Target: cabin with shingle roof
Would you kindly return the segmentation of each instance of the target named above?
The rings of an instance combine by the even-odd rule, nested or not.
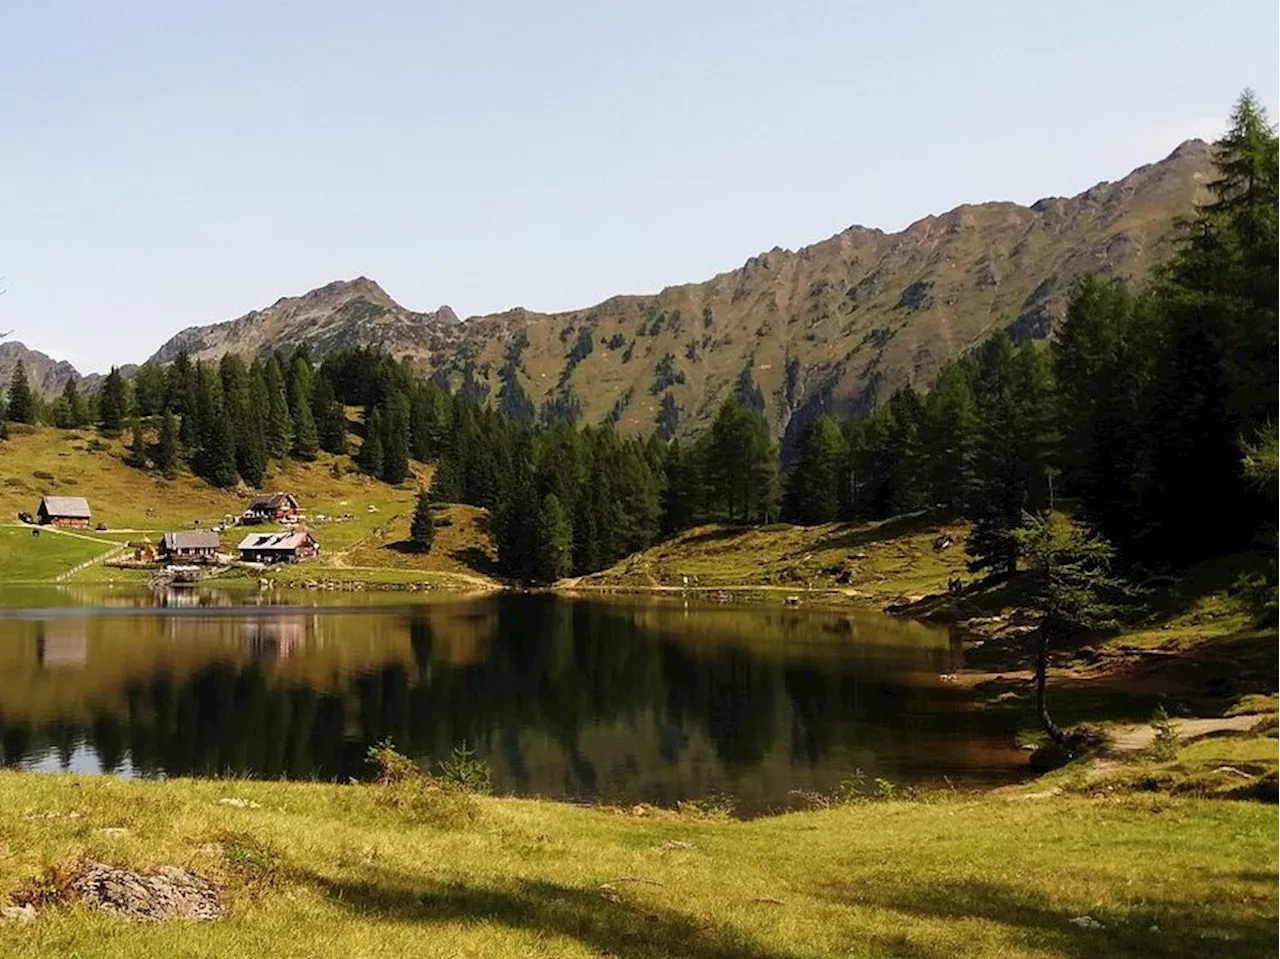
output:
[[[210,531],[178,531],[165,533],[161,545],[161,555],[169,561],[188,563],[193,562],[213,562],[216,558],[220,543],[218,534]]]
[[[86,499],[82,497],[56,496],[44,496],[41,500],[36,513],[37,522],[42,525],[52,525],[60,527],[87,528],[91,525],[92,518],[91,511]]]
[[[260,496],[252,500],[242,515],[241,521],[245,524],[290,521],[297,518],[300,512],[300,502],[294,494],[278,492],[274,494]]]
[[[309,532],[252,533],[245,537],[238,546],[241,561],[270,565],[295,562],[315,557],[319,552],[319,545]]]

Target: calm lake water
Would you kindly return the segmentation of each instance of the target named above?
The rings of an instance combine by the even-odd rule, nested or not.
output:
[[[947,633],[881,616],[759,606],[698,604],[672,600],[577,600],[538,596],[504,596],[468,601],[407,602],[402,594],[241,594],[183,590],[168,594],[0,589],[0,762],[13,767],[138,775],[221,775],[332,780],[367,777],[366,750],[386,738],[427,765],[445,758],[463,741],[491,764],[497,793],[664,804],[729,793],[747,814],[794,804],[793,790],[829,790],[856,769],[900,783],[992,784],[1016,778],[1025,760],[1006,729],[995,728],[969,705],[965,692],[938,679],[959,663]]]

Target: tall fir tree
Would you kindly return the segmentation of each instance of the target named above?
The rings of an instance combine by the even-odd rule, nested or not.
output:
[[[100,396],[99,409],[100,424],[103,432],[116,436],[122,431],[128,413],[126,392],[124,379],[117,368],[113,366],[104,380]]]
[[[383,463],[380,476],[387,483],[397,485],[405,480],[409,474],[409,426],[410,412],[409,403],[403,392],[395,391],[388,397],[385,415],[383,419]]]
[[[844,489],[849,451],[848,443],[836,422],[825,414],[807,424],[801,434],[798,455],[789,471],[782,515],[793,522],[809,525],[827,523],[836,519],[847,496]]]
[[[417,497],[414,514],[411,521],[409,539],[412,546],[416,551],[425,553],[430,551],[435,535],[435,519],[432,499],[426,490],[421,490]]]
[[[141,418],[134,418],[131,427],[131,439],[127,461],[130,466],[139,469],[146,469],[149,463],[148,448],[145,433],[145,424]]]
[[[289,402],[292,419],[293,435],[292,454],[302,460],[315,460],[320,448],[317,427],[312,410],[312,387],[313,371],[307,359],[301,355],[297,355],[291,364],[288,391]]]
[[[22,360],[18,360],[13,369],[8,391],[7,418],[13,422],[26,423],[35,423],[35,409],[32,392],[28,381],[25,366]]]
[[[264,373],[268,404],[267,409],[265,435],[268,455],[273,459],[282,460],[287,458],[293,446],[293,425],[287,397],[285,379],[278,357],[273,355],[267,360]]]
[[[972,570],[988,569],[1008,575],[1016,572],[1020,546],[1013,533],[1021,525],[1024,513],[1042,508],[1049,500],[1048,475],[1050,445],[1052,381],[1046,352],[1032,344],[1015,351],[1006,333],[1000,331],[979,349],[976,388],[979,425],[970,510],[974,525],[966,546]]]
[[[383,433],[384,433],[383,418],[380,408],[374,407],[367,417],[364,426],[365,436],[357,457],[357,464],[364,473],[377,477],[382,475],[384,467]]]
[[[538,581],[552,583],[570,573],[572,561],[572,528],[563,507],[554,493],[547,493],[539,506],[534,525],[534,556],[533,575]]]
[[[730,397],[722,406],[711,428],[708,452],[708,479],[713,499],[724,505],[729,522],[765,521],[774,514],[777,491],[775,454],[767,426],[762,417],[750,409],[735,397]]]
[[[312,409],[318,443],[321,449],[334,454],[341,455],[347,453],[346,426],[346,417],[342,406],[337,400],[331,379],[322,374],[316,378],[312,401]]]
[[[179,428],[176,415],[170,410],[166,410],[162,416],[159,439],[156,452],[156,466],[167,477],[171,478],[176,475],[179,457]]]

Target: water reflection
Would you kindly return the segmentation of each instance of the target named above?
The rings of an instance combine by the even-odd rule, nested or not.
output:
[[[890,619],[784,609],[693,607],[667,602],[587,602],[535,597],[505,597],[462,603],[334,608],[273,605],[254,594],[249,602],[205,598],[194,612],[144,608],[153,598],[113,596],[114,609],[28,610],[0,618],[0,761],[14,767],[97,769],[137,775],[218,775],[334,779],[365,776],[367,747],[386,738],[426,762],[442,759],[464,739],[492,764],[499,792],[668,803],[717,791],[732,792],[749,811],[784,806],[793,789],[829,789],[856,767],[897,781],[991,782],[1009,778],[1020,759],[1000,732],[984,729],[958,689],[938,683],[955,656],[945,634]]]

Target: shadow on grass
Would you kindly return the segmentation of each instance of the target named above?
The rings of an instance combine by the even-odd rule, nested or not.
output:
[[[1145,899],[1120,915],[1099,907],[1066,908],[1030,891],[1015,886],[979,880],[918,883],[831,884],[816,891],[823,898],[852,907],[885,909],[921,919],[952,921],[979,919],[1010,927],[1028,949],[1071,959],[1094,959],[1099,956],[1151,959],[1200,959],[1205,956],[1232,959],[1276,954],[1278,940],[1274,896],[1276,874],[1248,874],[1258,906],[1256,915],[1247,914],[1236,889],[1222,891],[1223,903]],[[888,954],[921,959],[951,955],[946,951],[897,940],[881,943]],[[1080,928],[1069,921],[1084,914],[1103,925],[1102,929]]]
[[[496,578],[500,576],[501,572],[495,560],[483,550],[475,546],[471,546],[451,551],[450,557],[475,572]]]
[[[869,526],[860,526],[854,529],[835,532],[814,544],[813,551],[836,549],[848,549],[872,543],[891,540],[914,533],[934,530],[947,521],[945,516],[926,511],[920,511],[894,517]],[[961,548],[957,543],[952,549]]]
[[[735,931],[695,919],[665,907],[629,901],[625,888],[616,893],[549,882],[517,879],[502,887],[448,884],[415,879],[405,875],[379,871],[354,882],[312,875],[309,880],[328,896],[354,912],[377,919],[398,922],[487,924],[532,932],[539,935],[572,938],[600,954],[641,958],[678,956],[690,959],[794,959],[794,954],[772,950]]]

